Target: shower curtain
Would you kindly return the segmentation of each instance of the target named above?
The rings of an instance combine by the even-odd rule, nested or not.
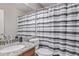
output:
[[[26,37],[28,36],[32,38],[33,37],[34,39],[34,37],[39,39],[40,43],[39,42],[40,47],[43,47],[52,51],[53,53],[53,55],[57,55],[57,54],[61,56],[78,56],[79,54],[79,4],[75,3],[61,3],[59,4],[55,5],[57,6],[48,7],[50,8],[45,8],[40,11],[36,11],[33,16],[34,16],[34,20],[32,19],[29,18],[31,17],[26,18],[28,17],[23,18],[27,20],[28,18],[32,21],[24,22],[25,24],[26,22],[25,29],[24,31],[23,28],[20,30],[18,28],[18,35],[23,36],[21,35],[25,35]],[[28,26],[27,23],[30,23]],[[29,33],[29,35],[26,34]],[[28,16],[27,14],[26,16]],[[28,28],[28,32],[27,30]],[[33,30],[34,29],[36,30]]]

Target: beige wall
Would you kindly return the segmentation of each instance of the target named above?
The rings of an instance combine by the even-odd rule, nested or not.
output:
[[[10,34],[14,36],[15,34],[16,36],[17,28],[17,17],[22,15],[26,13],[22,11],[21,11],[16,8],[16,6],[10,5],[3,4],[5,5],[1,4],[0,5],[0,9],[3,9],[4,11],[4,20],[5,28],[5,32]]]
[[[26,15],[26,12],[22,11],[18,9],[16,9],[17,11],[17,16],[21,16]]]

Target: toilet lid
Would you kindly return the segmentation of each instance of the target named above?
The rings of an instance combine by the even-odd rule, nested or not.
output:
[[[41,48],[39,49],[35,52],[39,55],[48,56],[52,55],[52,51],[48,50],[50,49]]]

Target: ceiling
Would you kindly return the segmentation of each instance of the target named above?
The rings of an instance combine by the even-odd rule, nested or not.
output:
[[[2,5],[8,6],[12,6],[13,7],[14,6],[18,9],[25,12],[27,14],[31,13],[31,11],[36,11],[34,10],[39,9],[53,5],[57,4],[55,3],[0,3],[0,7],[1,5],[4,6]]]
[[[39,9],[50,6],[51,5],[55,5],[57,3],[17,3],[15,4],[17,8],[27,13],[28,13],[37,9]]]

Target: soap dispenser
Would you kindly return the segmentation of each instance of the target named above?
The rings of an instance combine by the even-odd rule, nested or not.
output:
[[[18,41],[18,36],[15,36],[15,40]]]
[[[21,37],[19,37],[19,42],[22,42],[23,40],[23,38]]]

